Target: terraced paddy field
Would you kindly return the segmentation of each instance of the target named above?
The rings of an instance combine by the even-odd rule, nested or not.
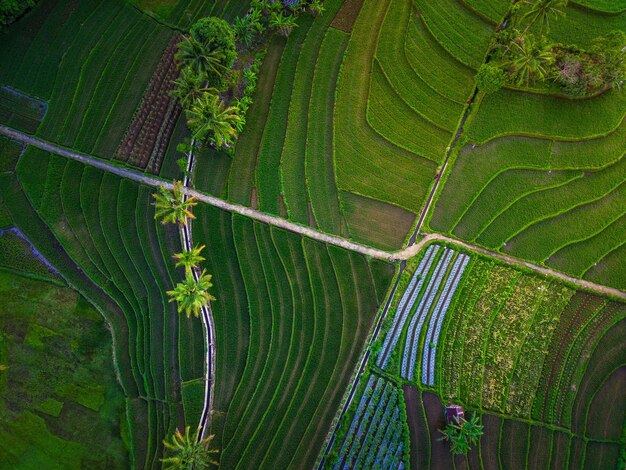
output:
[[[615,468],[624,452],[625,303],[451,245],[431,244],[405,263],[392,265],[200,203],[192,225],[193,242],[205,246],[203,266],[213,277],[211,312],[216,351],[209,428],[222,468]],[[626,289],[624,265],[626,102],[622,91],[609,91],[584,99],[566,99],[548,87],[506,88],[486,97],[476,92],[475,71],[489,59],[496,32],[512,7],[509,0],[325,0],[323,15],[302,14],[290,36],[268,35],[253,102],[232,157],[207,146],[197,151],[193,186],[206,193],[389,252],[407,245],[432,190],[436,196],[421,230],[434,231],[607,286]],[[0,136],[0,274],[11,297],[23,283],[56,304],[69,297],[68,315],[78,316],[76,337],[32,316],[31,303],[27,326],[10,317],[17,334],[0,333],[0,365],[9,362],[8,374],[0,369],[0,420],[8,418],[9,466],[76,466],[152,468],[161,466],[164,438],[187,425],[196,428],[205,404],[205,335],[201,321],[180,316],[166,294],[183,276],[171,256],[182,250],[179,229],[155,222],[152,188]],[[167,0],[97,1],[44,0],[0,35],[0,123],[57,144],[170,180],[183,177],[176,148],[189,134],[180,106],[167,95],[177,71],[172,55],[180,38],[197,19],[213,14],[231,20],[248,12],[249,1]],[[550,31],[550,39],[587,47],[595,36],[624,26],[623,2],[574,0]],[[55,352],[79,349],[93,360],[82,373],[83,362],[58,366],[72,379],[25,402],[11,392],[30,385],[17,379],[8,345],[36,362],[49,344]],[[485,434],[467,456],[453,457],[438,430],[445,425],[443,406],[451,400],[480,418]],[[82,429],[86,415],[99,422],[98,444],[69,432],[68,425]],[[97,382],[96,366],[109,370]],[[111,336],[102,333],[102,317]]]
[[[472,468],[497,468],[510,465],[515,468],[543,468],[546,464],[560,468],[597,468],[598,458],[610,468],[617,463],[622,440],[624,403],[618,398],[615,413],[601,409],[611,397],[623,395],[626,358],[621,342],[626,324],[626,304],[567,286],[553,280],[507,266],[471,252],[461,252],[453,246],[430,245],[419,259],[409,262],[380,334],[371,347],[369,366],[359,378],[357,391],[347,412],[339,423],[332,446],[322,456],[324,466],[340,468],[369,468],[368,462],[387,462],[394,467],[447,468],[456,465]],[[443,405],[450,402],[459,404],[481,417],[484,434],[477,447],[466,456],[452,457],[438,430],[445,426]],[[377,456],[375,449],[392,449]]]
[[[203,188],[237,203],[244,204],[368,244],[385,248],[398,248],[402,246],[423,206],[474,88],[474,70],[482,63],[496,26],[479,12],[469,9],[460,2],[414,2],[408,0],[371,1],[344,3],[340,0],[327,0],[324,14],[316,18],[303,17],[287,41],[276,37],[270,42],[246,128],[238,143],[232,161],[218,156],[200,163],[208,168],[199,171],[219,175],[220,184]],[[441,33],[449,23],[467,19],[467,37],[477,37],[476,41],[465,42],[460,35],[450,38]],[[499,2],[499,11],[506,11],[508,2]],[[363,223],[367,218],[380,221],[372,225]]]
[[[468,142],[459,152],[450,168],[429,221],[430,228],[491,249],[503,252],[583,278],[622,289],[625,287],[623,236],[625,204],[622,169],[624,165],[626,97],[621,91],[607,91],[589,99],[571,99],[561,96],[522,90],[504,89],[483,99],[476,108],[467,129]],[[552,40],[586,47],[591,39],[612,30],[626,28],[623,13],[606,14],[571,3],[561,20],[555,21],[550,34]],[[584,30],[587,36],[578,33]]]

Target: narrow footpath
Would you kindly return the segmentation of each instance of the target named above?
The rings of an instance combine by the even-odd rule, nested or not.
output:
[[[509,264],[523,266],[539,273],[557,278],[584,289],[626,300],[626,292],[617,289],[569,276],[561,272],[518,259],[512,256],[488,250],[442,234],[434,233],[426,234],[418,241],[399,251],[389,252],[353,242],[344,238],[321,232],[310,227],[301,225],[277,216],[272,215],[244,206],[232,203],[184,186],[184,193],[200,201],[227,211],[240,214],[258,221],[325,243],[341,247],[373,258],[397,262],[401,262],[416,256],[427,243],[437,241],[455,244],[467,250],[495,258]],[[0,124],[0,133],[10,138],[55,154],[76,160],[90,166],[154,187],[162,186],[169,189],[173,188],[173,182],[148,175],[142,172],[116,163],[80,153],[42,140]],[[429,207],[428,203],[422,212],[415,234],[415,239]],[[431,191],[433,196],[438,184],[438,180]]]

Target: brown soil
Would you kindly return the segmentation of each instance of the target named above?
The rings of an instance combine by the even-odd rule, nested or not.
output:
[[[610,439],[619,440],[621,436],[623,421],[622,417],[626,414],[626,401],[622,398],[626,397],[626,367],[619,367],[610,377],[599,390],[596,394],[590,405],[587,417],[587,423],[586,436],[598,439]],[[607,410],[607,404],[611,404],[611,408]]]
[[[484,427],[484,433],[481,439],[480,445],[483,464],[485,470],[495,470],[500,468],[499,463],[499,448],[498,450],[499,433],[501,425],[501,418],[493,415],[483,415],[482,419],[482,423]]]
[[[438,396],[431,392],[426,392],[422,394],[423,405],[425,410],[430,438],[431,455],[430,464],[430,469],[449,469],[453,468],[453,462],[450,452],[450,448],[448,443],[439,439],[441,435],[439,429],[443,429],[446,425],[443,410],[443,405]]]
[[[331,23],[331,27],[350,33],[362,6],[364,0],[345,0],[342,6]]]
[[[430,451],[428,439],[428,431],[423,412],[420,393],[416,387],[408,385],[403,385],[403,391],[410,437],[410,459],[411,469],[427,469],[429,465],[429,457]]]
[[[178,72],[174,56],[177,44],[181,39],[180,35],[175,35],[167,46],[142,99],[130,125],[126,132],[115,153],[115,158],[125,161],[132,165],[149,171],[158,175],[172,133],[176,122],[182,110],[177,101],[169,96],[169,91],[173,88],[172,81],[177,78]]]
[[[531,430],[530,445],[528,456],[528,463],[527,468],[532,469],[538,469],[549,468],[549,461],[550,443],[552,431],[540,426],[533,426]]]

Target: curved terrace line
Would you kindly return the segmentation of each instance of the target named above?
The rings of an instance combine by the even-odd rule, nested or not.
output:
[[[431,204],[436,184],[428,200],[408,246],[402,250],[392,252],[374,248],[354,242],[339,236],[331,235],[303,225],[241,205],[232,203],[190,188],[183,188],[184,193],[212,206],[248,217],[253,219],[318,241],[336,246],[374,258],[393,262],[404,261],[417,255],[425,245],[437,241],[454,244],[467,250],[497,259],[508,264],[518,265],[577,286],[583,289],[626,300],[626,292],[610,287],[573,277],[553,269],[541,266],[504,254],[496,252],[455,239],[449,236],[437,233],[425,234],[419,242],[415,243],[418,231]],[[67,149],[0,124],[0,134],[55,154],[76,160],[85,164],[149,186],[162,186],[169,189],[174,188],[171,181],[148,175],[137,170],[95,157]],[[442,169],[442,174],[447,162],[446,161]]]

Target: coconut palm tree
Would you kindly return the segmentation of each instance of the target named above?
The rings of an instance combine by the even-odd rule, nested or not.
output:
[[[209,93],[216,94],[219,92],[214,88],[208,88],[204,87],[206,80],[200,75],[193,71],[192,67],[183,67],[178,78],[172,81],[174,88],[170,90],[169,95],[174,98],[178,99],[182,107],[188,109],[195,100],[203,93]]]
[[[273,12],[270,17],[269,27],[278,29],[281,34],[286,37],[289,36],[292,31],[297,25],[295,17],[292,15],[285,15],[280,12]]]
[[[312,0],[309,5],[309,8],[313,14],[320,15],[325,11],[325,9],[321,1],[319,0]]]
[[[223,52],[218,49],[208,50],[206,46],[199,41],[190,36],[184,36],[182,41],[178,43],[178,50],[175,55],[175,59],[179,62],[179,66],[188,67],[196,74],[200,76],[216,75],[221,76],[225,69],[223,64],[224,56]]]
[[[182,182],[176,180],[171,191],[163,186],[159,187],[159,192],[153,194],[155,201],[155,219],[162,218],[162,223],[179,223],[183,225],[187,225],[187,220],[195,218],[191,210],[197,203],[194,197],[188,197],[182,191]]]
[[[170,298],[169,302],[177,301],[178,307],[178,312],[182,314],[183,310],[188,318],[193,314],[197,318],[200,313],[200,309],[208,305],[209,302],[216,299],[212,295],[208,293],[208,289],[212,287],[211,280],[212,276],[203,270],[196,281],[191,272],[187,272],[184,280],[176,285],[173,290],[167,291]]]
[[[193,104],[187,113],[188,124],[192,131],[194,139],[201,141],[212,141],[218,149],[230,144],[236,133],[236,127],[241,118],[238,113],[237,108],[232,106],[226,107],[216,94],[203,93]]]
[[[469,421],[462,418],[457,423],[451,422],[444,429],[439,431],[443,434],[441,439],[450,442],[451,446],[450,450],[452,454],[467,454],[471,448],[471,446],[477,444],[483,433],[483,426],[479,424],[479,419],[477,415],[474,415]]]
[[[526,85],[536,79],[543,80],[549,77],[550,73],[550,66],[554,64],[555,60],[555,56],[550,47],[546,45],[545,41],[536,41],[533,35],[529,35],[520,39],[514,41],[509,59],[505,65],[508,67],[510,76],[517,85]]]
[[[539,23],[541,32],[547,34],[549,31],[550,19],[565,15],[565,9],[568,3],[568,0],[524,0],[523,5],[526,8],[521,17],[521,21],[529,21],[522,36],[525,36],[528,31],[535,23]]]
[[[192,269],[196,268],[205,258],[200,255],[201,251],[205,248],[205,245],[197,246],[197,245],[189,251],[184,251],[181,253],[174,254],[173,256],[177,261],[175,267],[183,266],[186,273],[191,273]]]
[[[195,432],[190,432],[190,427],[187,426],[183,435],[177,428],[174,434],[169,440],[163,440],[164,447],[173,455],[169,457],[161,459],[164,465],[163,469],[190,470],[207,468],[211,465],[218,465],[218,462],[212,457],[220,451],[209,447],[215,435],[211,435],[203,439],[198,439],[199,431],[199,427]]]

